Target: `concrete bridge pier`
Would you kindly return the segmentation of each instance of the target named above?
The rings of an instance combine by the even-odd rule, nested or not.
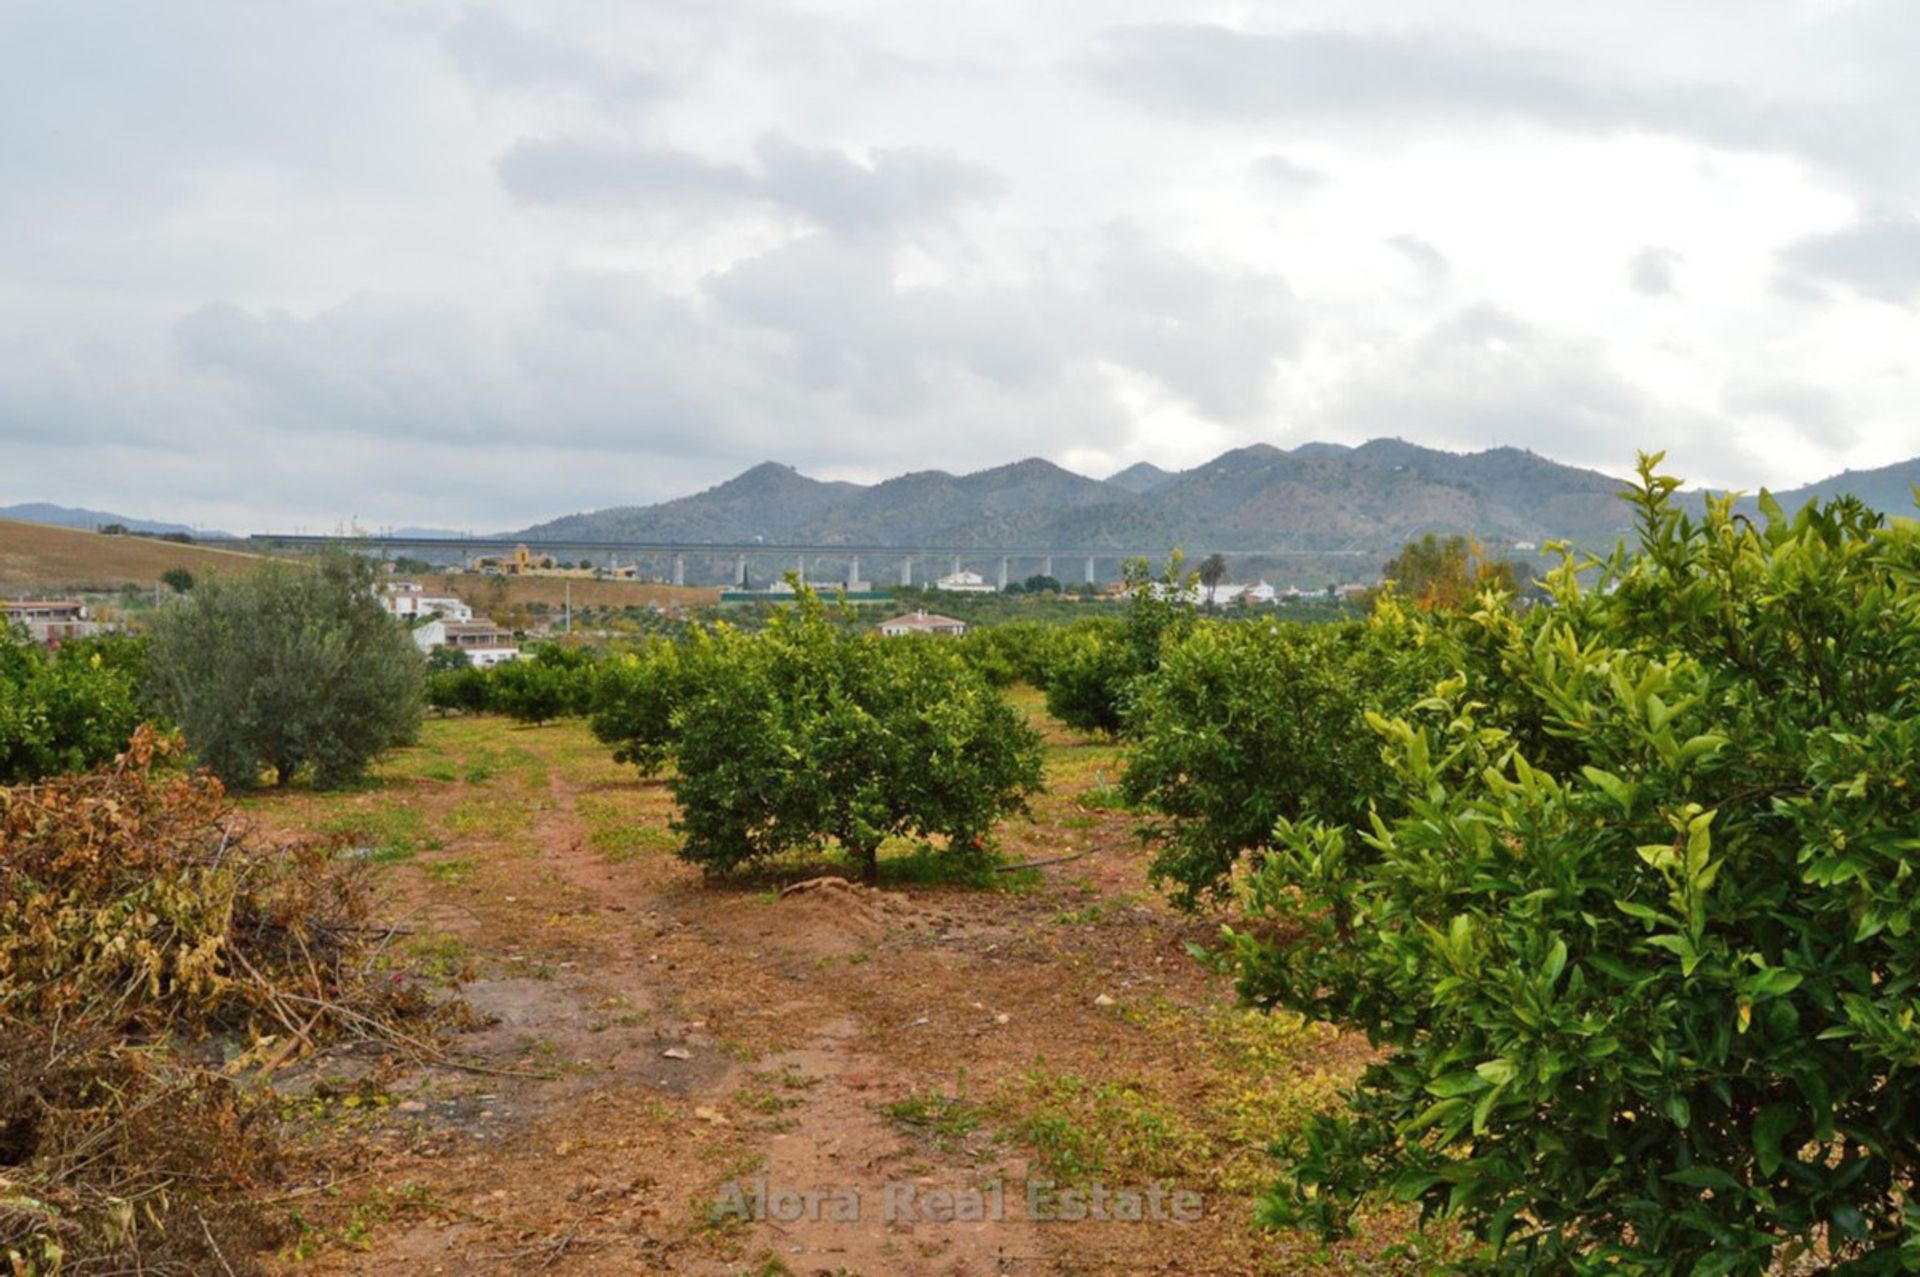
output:
[[[685,557],[681,554],[677,554],[673,557],[672,578],[674,586],[685,586]]]
[[[1095,567],[1095,559],[1091,555],[1086,558],[1084,574],[1084,583],[1090,586],[1096,584]]]
[[[736,566],[732,584],[736,587],[742,586],[746,580],[746,574],[747,556],[743,553],[736,556]]]
[[[797,562],[796,569],[799,581],[803,584],[807,581],[807,577],[806,556],[803,552],[797,555]]]
[[[955,554],[952,559],[952,574],[957,575],[960,573],[962,566],[961,556]]]
[[[1054,575],[1054,565],[1053,556],[1048,555],[1043,558],[1042,565],[1042,574],[1050,577]]]
[[[998,578],[998,586],[1003,593],[1009,582],[1009,558],[1003,555],[999,561]]]
[[[900,586],[904,588],[910,588],[912,584],[913,557],[909,556],[901,560],[899,579]]]
[[[856,589],[860,581],[860,560],[858,555],[852,555],[849,559],[846,582],[847,587],[850,591]]]

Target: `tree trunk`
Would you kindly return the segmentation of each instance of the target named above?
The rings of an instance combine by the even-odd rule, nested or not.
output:
[[[878,886],[879,878],[877,847],[872,849],[864,849],[859,852],[862,862],[862,882],[868,886]]]

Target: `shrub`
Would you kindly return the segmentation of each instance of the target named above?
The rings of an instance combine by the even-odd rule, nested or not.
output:
[[[703,689],[702,672],[716,651],[714,641],[698,632],[686,645],[658,639],[609,659],[598,669],[592,691],[591,730],[597,739],[612,746],[616,761],[636,765],[645,775],[655,772],[672,756],[676,734],[676,713]]]
[[[1117,627],[1110,623],[1084,622],[1074,625],[1049,651],[1046,687],[1048,711],[1075,729],[1116,735],[1124,733],[1135,681],[1157,669],[1164,647],[1185,637],[1192,629],[1196,616],[1188,597],[1193,577],[1182,572],[1182,556],[1175,550],[1160,579],[1153,578],[1144,559],[1129,560],[1123,567],[1130,603],[1125,621]]]
[[[867,881],[877,880],[879,846],[890,837],[943,838],[951,851],[966,853],[981,847],[999,818],[1020,808],[1041,782],[1042,743],[1013,708],[947,644],[849,635],[831,623],[818,599],[802,587],[797,603],[755,636],[718,632],[695,696],[676,713],[674,793],[681,813],[674,827],[685,836],[680,854],[710,870],[727,870],[752,859],[833,840],[860,863]]]
[[[1247,997],[1364,1031],[1379,1050],[1340,1116],[1322,1118],[1283,1152],[1289,1175],[1266,1204],[1268,1219],[1342,1231],[1360,1201],[1387,1196],[1454,1219],[1487,1244],[1476,1271],[1760,1274],[1811,1245],[1829,1272],[1908,1272],[1920,1257],[1912,1156],[1920,1137],[1920,1031],[1912,996],[1920,977],[1917,766],[1920,762],[1920,534],[1844,501],[1787,516],[1768,499],[1754,522],[1715,499],[1698,522],[1684,514],[1655,458],[1641,460],[1638,554],[1615,556],[1599,589],[1583,591],[1570,562],[1550,579],[1554,603],[1523,619],[1486,609],[1474,618],[1518,691],[1496,698],[1485,667],[1447,680],[1432,699],[1374,725],[1389,746],[1398,816],[1361,835],[1322,821],[1280,825],[1277,849],[1246,888],[1254,930],[1229,936],[1227,956]],[[1538,766],[1502,715],[1501,704],[1531,705],[1569,761]]]
[[[962,656],[994,686],[1003,687],[1022,681],[1039,688],[1045,686],[1051,655],[1061,630],[1057,627],[1035,622],[1011,622],[973,628],[957,642]]]
[[[1186,640],[1167,646],[1156,672],[1135,682],[1123,791],[1130,806],[1151,808],[1165,817],[1154,830],[1163,840],[1152,870],[1160,881],[1173,881],[1184,904],[1221,889],[1241,854],[1269,844],[1277,820],[1315,817],[1336,824],[1363,824],[1375,799],[1387,789],[1388,772],[1364,715],[1369,708],[1403,712],[1447,672],[1446,642],[1411,643],[1406,628],[1382,621],[1295,627],[1202,622]]]
[[[589,648],[543,644],[532,647],[522,659],[496,665],[486,672],[486,707],[522,722],[540,724],[559,718],[585,714],[590,710],[594,672],[594,656]]]
[[[375,597],[376,567],[365,557],[335,553],[308,569],[273,562],[242,578],[209,581],[163,608],[155,618],[152,669],[161,697],[198,757],[232,787],[249,787],[268,769],[283,786],[302,768],[311,766],[316,785],[331,786],[356,778],[379,751],[412,738],[420,718],[424,663],[407,632],[383,611]]]
[[[1124,627],[1118,622],[1098,619],[1078,622],[1066,628],[1052,646],[1047,667],[1045,687],[1047,712],[1078,731],[1117,734],[1122,730],[1128,687],[1139,672],[1130,646],[1124,639]]]
[[[470,665],[463,668],[438,670],[427,674],[423,699],[428,707],[444,712],[482,713],[489,708],[490,685],[487,671]]]
[[[0,626],[0,784],[11,784],[60,772],[87,768],[114,757],[143,717],[133,664],[109,658],[128,655],[127,650],[92,641],[93,646],[72,645],[74,650],[57,660],[16,630]]]

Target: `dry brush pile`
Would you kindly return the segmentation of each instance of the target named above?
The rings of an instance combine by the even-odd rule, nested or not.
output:
[[[379,929],[369,926],[370,892],[362,871],[322,845],[264,846],[236,823],[218,779],[178,767],[180,745],[143,728],[110,767],[0,790],[0,1262],[15,1275],[244,1272],[275,1230],[257,1190],[272,1177],[276,1153],[270,1107],[261,1102],[260,1078],[331,1035],[372,1032],[399,1036],[393,1026],[425,1005],[416,985],[376,977]]]

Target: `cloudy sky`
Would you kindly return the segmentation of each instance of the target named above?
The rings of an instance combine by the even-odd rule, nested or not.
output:
[[[483,529],[698,490],[769,457],[823,477],[871,479],[914,468],[975,469],[1037,454],[1097,476],[1139,459],[1184,467],[1234,445],[1397,436],[1456,450],[1508,444],[1619,472],[1638,448],[1667,447],[1676,471],[1717,485],[1785,485],[1920,455],[1920,7],[1907,0],[1271,0],[971,0],[965,4],[752,0],[552,0],[538,5],[399,0],[0,0],[0,501],[51,500],[238,529],[419,524]]]

